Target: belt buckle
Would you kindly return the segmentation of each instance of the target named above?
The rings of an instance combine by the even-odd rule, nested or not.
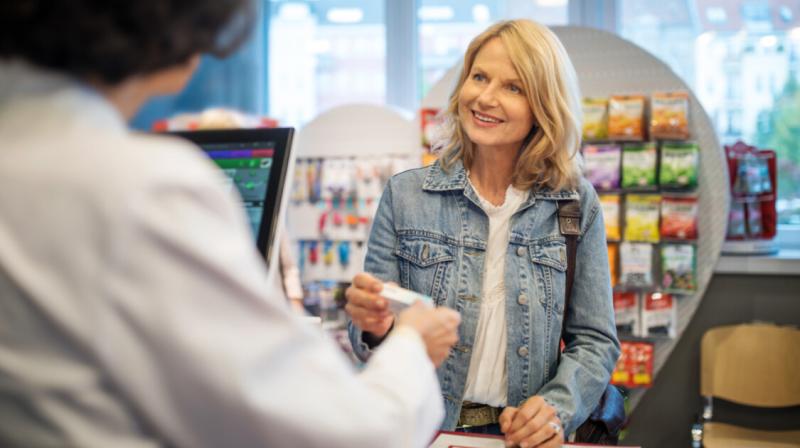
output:
[[[499,409],[491,406],[467,402],[467,403],[462,404],[462,409],[457,426],[461,428],[467,428],[477,426],[482,426],[499,423],[498,422],[500,411]]]

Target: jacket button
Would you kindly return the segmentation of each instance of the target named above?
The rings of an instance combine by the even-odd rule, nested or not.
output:
[[[521,257],[522,256],[525,254],[525,248],[521,246],[517,248],[516,253],[517,255]]]
[[[523,346],[518,348],[517,352],[520,357],[527,357],[529,352],[527,347]]]
[[[518,297],[517,302],[519,305],[523,305],[527,304],[527,298],[524,294],[520,294]]]

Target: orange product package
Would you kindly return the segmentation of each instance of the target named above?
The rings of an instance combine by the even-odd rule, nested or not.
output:
[[[689,112],[689,96],[687,91],[677,91],[675,92],[657,92],[652,94],[651,103],[650,137],[655,139],[684,140],[688,139],[690,135],[688,118]]]
[[[608,253],[608,259],[610,271],[611,284],[612,288],[616,286],[618,277],[618,272],[617,268],[618,262],[619,247],[617,243],[607,243]]]
[[[609,122],[608,129],[609,139],[614,140],[640,141],[645,140],[645,121],[646,99],[644,95],[616,95],[609,98]]]

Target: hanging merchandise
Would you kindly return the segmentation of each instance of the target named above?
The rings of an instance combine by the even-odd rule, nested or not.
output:
[[[333,241],[329,240],[325,240],[323,244],[323,260],[325,265],[328,266],[332,265],[334,260]]]
[[[653,245],[645,243],[634,243],[625,241],[620,244],[620,283],[623,287],[638,289],[650,288],[654,285],[653,278]]]
[[[629,194],[626,199],[624,240],[631,241],[658,243],[660,239],[659,219],[661,196],[656,194],[642,195]]]
[[[629,388],[635,388],[650,387],[652,384],[653,370],[653,362],[654,344],[647,342],[621,341],[621,353],[612,375],[611,383]]]
[[[657,186],[657,148],[654,142],[643,142],[645,143],[627,144],[623,145],[622,166],[622,179],[621,183],[623,188],[631,189],[654,190]]]
[[[664,290],[670,292],[686,294],[690,294],[697,290],[696,259],[696,249],[694,245],[690,244],[666,244],[661,247],[661,285]]]
[[[761,204],[756,201],[750,201],[745,203],[747,230],[748,236],[758,237],[764,233],[763,215],[761,211]]]
[[[585,172],[585,176],[589,181],[598,191],[603,190],[615,190],[620,188],[620,168],[622,156],[622,152],[620,146],[615,144],[589,144],[583,146],[583,151]]]
[[[349,265],[350,259],[350,242],[346,241],[341,241],[338,246],[338,250],[339,260],[341,266],[345,266]]]
[[[774,151],[761,149],[738,142],[732,146],[725,146],[729,170],[732,199],[727,236],[727,240],[723,247],[723,252],[734,254],[763,254],[776,252],[778,247],[774,240],[777,232],[776,189],[776,155]]]
[[[644,96],[640,95],[615,95],[610,97],[609,102],[609,114],[608,139],[616,140],[641,141],[645,139],[645,130],[644,121],[646,100]]]
[[[309,247],[309,252],[308,257],[309,263],[313,265],[317,263],[319,258],[319,250],[317,241],[309,241],[308,245]]]
[[[584,141],[589,141],[604,140],[608,138],[608,98],[583,98],[583,137]]]
[[[698,198],[694,195],[689,196],[663,196],[661,204],[661,238],[668,240],[696,240],[698,235]]]
[[[308,199],[308,194],[307,190],[308,184],[305,174],[306,174],[306,163],[301,160],[297,160],[295,163],[292,187],[292,201],[297,204],[302,202]]]
[[[745,215],[745,204],[740,202],[732,201],[729,214],[729,222],[726,237],[730,240],[742,239],[746,237],[747,233]]]
[[[685,140],[689,138],[689,124],[688,120],[689,106],[689,97],[688,92],[682,91],[676,92],[654,92],[651,97],[651,108],[650,137],[654,139],[677,140]]]
[[[632,336],[640,334],[640,318],[639,293],[630,291],[615,291],[613,297],[613,301],[615,313],[615,318],[617,333],[621,335],[627,335]]]
[[[621,236],[620,209],[620,204],[621,196],[617,194],[604,194],[599,196],[606,232],[607,241],[616,241],[620,240]]]
[[[610,272],[610,276],[611,284],[612,288],[616,287],[618,280],[618,271],[619,245],[611,242],[607,244],[608,252],[608,257]]]
[[[309,160],[306,169],[307,196],[309,203],[316,204],[320,198],[320,178],[322,166],[321,160]]]
[[[632,375],[631,377],[632,383],[629,387],[649,387],[652,385],[653,373],[653,364],[654,344],[645,342],[635,342],[630,345],[630,354]]]
[[[631,370],[629,366],[631,362],[629,358],[630,356],[628,347],[630,343],[624,340],[620,342],[620,354],[611,376],[610,382],[616,386],[629,387],[632,382],[631,377]]]
[[[662,145],[661,152],[661,156],[660,177],[659,182],[662,188],[671,189],[694,190],[697,186],[697,177],[699,161],[699,149],[696,143],[684,143],[666,142]]]
[[[645,294],[642,306],[642,316],[641,320],[642,336],[649,337],[666,337],[675,338],[676,321],[677,317],[675,303],[671,294],[659,292],[654,292]]]

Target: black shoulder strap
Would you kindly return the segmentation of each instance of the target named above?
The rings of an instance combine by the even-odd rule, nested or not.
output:
[[[562,340],[566,321],[566,315],[568,308],[574,281],[577,247],[577,239],[580,233],[581,223],[581,209],[579,200],[566,200],[557,202],[557,212],[558,216],[560,233],[565,237],[566,243],[567,260],[566,281],[564,307],[564,314],[562,322]]]

